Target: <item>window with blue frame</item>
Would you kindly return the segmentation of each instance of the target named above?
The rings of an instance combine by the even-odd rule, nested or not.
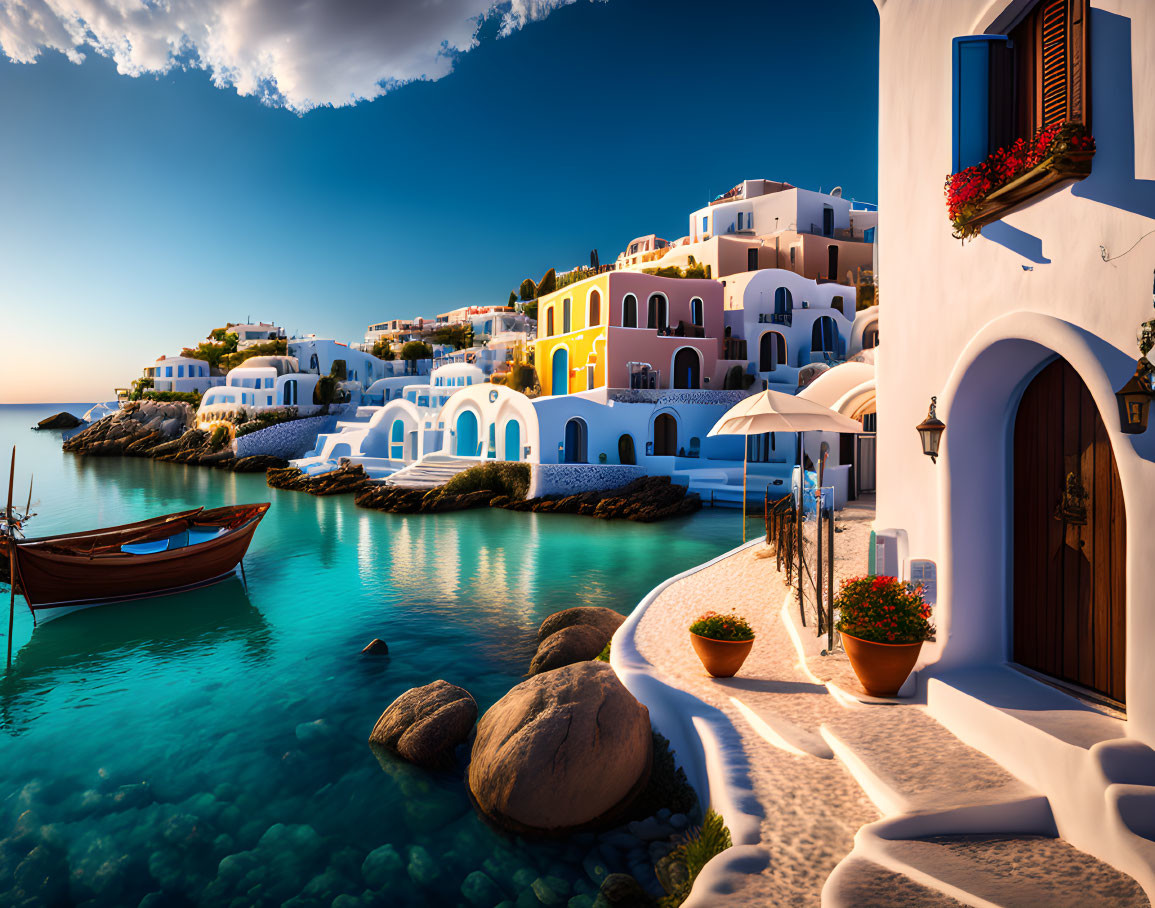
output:
[[[986,159],[989,155],[1020,138],[1027,140],[1039,129],[1065,121],[1090,126],[1088,36],[1089,0],[1037,0],[1014,21],[1004,34],[986,34],[955,37],[952,48],[953,172],[957,173]]]

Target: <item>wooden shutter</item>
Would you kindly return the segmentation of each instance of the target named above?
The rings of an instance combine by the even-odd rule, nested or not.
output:
[[[1042,0],[1011,34],[1016,45],[1018,97],[1020,131],[1025,134],[1052,124],[1068,120],[1089,125],[1089,95],[1088,50],[1089,0]]]

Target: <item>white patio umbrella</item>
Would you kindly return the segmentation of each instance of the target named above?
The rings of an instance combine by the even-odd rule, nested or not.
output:
[[[853,433],[864,432],[861,423],[815,402],[778,391],[767,390],[745,399],[727,411],[709,432],[707,436],[726,435],[758,435],[770,432],[795,432],[801,437],[805,431],[823,431]],[[745,540],[747,449],[744,443],[743,472],[743,542]],[[803,446],[800,442],[799,447],[801,461]]]

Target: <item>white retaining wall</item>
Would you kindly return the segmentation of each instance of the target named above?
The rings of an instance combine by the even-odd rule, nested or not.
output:
[[[319,433],[333,429],[337,416],[328,415],[300,419],[274,425],[236,438],[234,444],[237,458],[259,455],[272,455],[286,460],[301,457],[312,448]]]
[[[545,464],[535,463],[531,465],[531,476],[528,499],[556,495],[570,495],[582,492],[606,490],[623,486],[648,474],[643,468],[637,466],[613,464]]]

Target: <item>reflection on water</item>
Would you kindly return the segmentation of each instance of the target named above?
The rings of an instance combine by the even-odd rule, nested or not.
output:
[[[0,453],[18,443],[17,487],[36,469],[36,535],[122,523],[189,507],[272,500],[246,559],[248,590],[236,579],[182,596],[92,609],[33,628],[26,608],[16,612],[16,663],[0,689],[0,837],[25,849],[2,858],[19,864],[36,845],[50,877],[66,880],[64,892],[13,893],[13,875],[0,873],[0,905],[22,900],[136,906],[148,893],[165,891],[177,903],[279,905],[310,887],[315,903],[329,905],[338,894],[389,891],[392,904],[457,903],[463,879],[486,862],[505,897],[514,897],[513,873],[581,876],[582,853],[571,846],[508,842],[475,819],[459,773],[430,774],[387,759],[385,773],[364,742],[379,713],[402,691],[440,677],[468,688],[484,710],[522,678],[533,651],[537,626],[551,612],[574,605],[603,605],[626,612],[658,582],[737,543],[729,511],[653,526],[487,510],[409,517],[357,510],[349,496],[320,498],[268,489],[262,478],[137,459],[84,459],[60,452],[60,434],[26,429],[58,407],[0,407]],[[428,850],[437,875],[416,883],[404,869],[417,846]],[[371,880],[361,870],[367,855],[389,845],[400,855]],[[390,644],[388,659],[362,659],[360,649],[375,636]]]

